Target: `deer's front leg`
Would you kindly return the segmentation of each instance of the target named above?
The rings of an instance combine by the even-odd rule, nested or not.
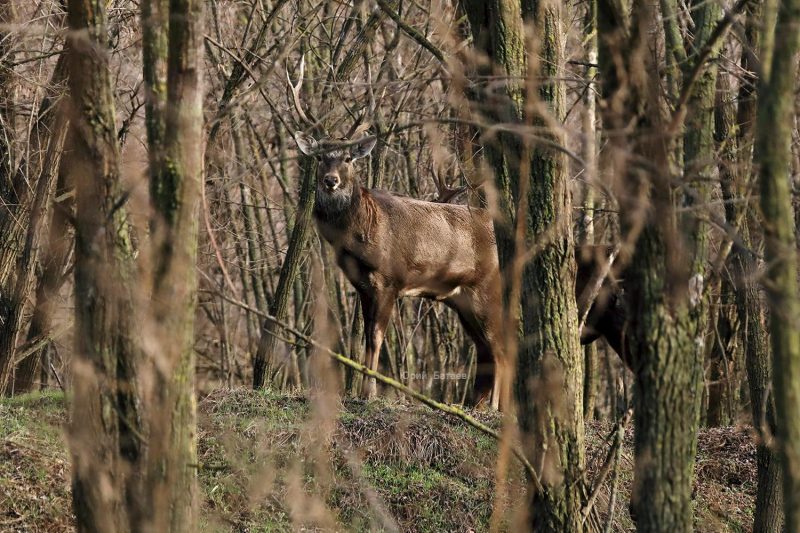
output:
[[[379,357],[384,335],[392,313],[396,297],[396,292],[387,289],[371,291],[359,291],[364,319],[365,335],[365,363],[367,367],[374,371],[378,370]],[[361,396],[365,399],[373,399],[376,395],[376,380],[366,376],[362,383]]]

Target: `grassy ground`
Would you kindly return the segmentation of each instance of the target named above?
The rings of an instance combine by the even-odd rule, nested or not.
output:
[[[340,406],[333,400],[308,401],[300,397],[236,390],[217,392],[199,402],[199,456],[203,500],[200,525],[202,531],[266,532],[295,530],[487,531],[494,503],[497,450],[493,440],[455,420],[422,407],[398,403],[349,401]],[[24,396],[0,401],[0,531],[72,531],[69,497],[69,462],[62,429],[65,420],[63,396],[50,393]],[[703,431],[700,436],[695,493],[697,531],[749,531],[755,488],[755,451],[747,433],[733,427]],[[620,485],[612,531],[627,531],[633,527],[626,509],[632,482],[631,432],[627,433],[620,466]],[[511,462],[498,520],[512,531],[525,497],[518,464]],[[587,426],[588,479],[594,479],[606,458],[610,428],[602,423]],[[601,524],[608,521],[609,491],[607,482],[595,498]],[[499,428],[499,416],[489,413],[475,413],[486,423]]]

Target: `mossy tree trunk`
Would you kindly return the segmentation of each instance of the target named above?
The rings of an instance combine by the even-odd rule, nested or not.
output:
[[[768,79],[763,79],[759,91],[759,95],[755,152],[760,171],[760,198],[765,239],[765,258],[767,267],[763,281],[770,307],[770,337],[773,355],[773,386],[776,408],[778,449],[783,463],[783,495],[786,532],[800,532],[800,322],[800,295],[798,291],[794,210],[793,212],[790,168],[797,53],[800,48],[800,0],[787,0],[780,3],[774,38],[774,49]],[[769,21],[772,4],[767,2],[763,19]],[[769,45],[763,44],[761,49],[768,49]]]
[[[137,421],[130,418],[119,398],[129,393],[117,383],[119,369],[136,358],[132,335],[132,299],[129,291],[132,272],[132,250],[125,206],[126,195],[120,184],[119,149],[115,122],[114,97],[110,74],[105,2],[101,0],[69,0],[68,8],[67,58],[72,109],[69,139],[69,181],[75,185],[75,347],[73,362],[73,389],[69,435],[73,466],[72,496],[78,531],[118,531],[127,519],[123,503],[123,476],[122,459],[137,451],[138,443],[129,442],[129,431],[120,439],[120,427],[135,428]]]
[[[702,358],[698,353],[687,303],[677,304],[671,299],[666,262],[664,235],[652,223],[641,233],[636,246],[636,258],[630,269],[631,285],[636,287],[631,294],[633,313],[632,335],[637,359],[634,403],[636,471],[633,506],[638,531],[690,531],[692,522],[691,490],[701,389]]]
[[[625,164],[624,190],[618,195],[626,238],[635,242],[633,250],[622,250],[631,263],[627,273],[631,322],[630,333],[635,375],[635,441],[636,473],[632,509],[639,531],[687,531],[692,529],[692,482],[702,384],[702,350],[706,324],[703,286],[707,256],[704,225],[700,219],[679,217],[675,198],[683,196],[683,204],[703,205],[709,191],[704,179],[710,174],[713,157],[713,108],[716,71],[705,64],[689,103],[689,127],[672,130],[661,99],[661,89],[651,76],[657,69],[650,42],[654,21],[658,21],[653,5],[640,1],[634,3],[628,23],[626,6],[603,0],[600,7],[601,64],[606,100],[604,124],[611,129],[635,126],[633,135],[610,138],[611,157]],[[702,2],[693,9],[695,32],[692,49],[687,53],[670,13],[679,11],[673,1],[660,3],[666,35],[667,91],[674,96],[681,90],[685,69],[690,69],[714,29],[719,13],[717,6]],[[690,186],[675,190],[671,177],[679,173],[682,165]],[[613,59],[618,51],[622,61],[615,64]]]
[[[315,158],[301,155],[300,193],[287,250],[281,267],[277,285],[269,306],[269,314],[279,320],[284,320],[288,314],[290,297],[299,273],[304,253],[307,248],[312,229],[312,214],[315,198],[317,163]],[[253,369],[253,389],[260,389],[269,386],[267,371],[277,343],[277,326],[269,320],[264,320]],[[309,61],[307,79],[313,79],[314,63]]]
[[[639,532],[689,531],[692,526],[692,485],[702,389],[703,359],[707,321],[705,293],[707,250],[707,227],[700,217],[690,215],[679,219],[674,204],[674,194],[668,178],[651,171],[645,177],[652,201],[645,215],[645,225],[637,241],[631,268],[632,335],[635,348],[635,419],[636,495],[632,503]],[[672,148],[665,147],[669,140],[645,141],[645,153],[650,155],[658,168],[675,169],[674,162],[683,161],[683,174],[688,187],[682,193],[684,205],[704,205],[709,198],[714,150],[714,92],[716,85],[716,68],[713,63],[704,66],[688,104],[689,109],[683,142]],[[677,65],[685,56],[691,59],[682,65],[688,69],[710,37],[719,16],[719,6],[714,3],[698,3],[693,11],[695,33],[691,52],[681,52],[676,42],[667,54],[673,54]],[[658,117],[662,112],[655,98],[653,81],[649,79],[643,94],[650,115],[646,120],[653,129],[650,134],[664,130],[668,121]],[[664,17],[679,10],[668,0],[661,3]],[[683,145],[682,157],[668,151]],[[688,242],[681,247],[679,233],[681,228]]]
[[[516,386],[520,424],[523,432],[533,436],[539,450],[547,450],[559,473],[557,479],[543,478],[544,492],[533,496],[532,523],[533,530],[581,531],[582,478],[584,464],[583,389],[583,355],[578,336],[577,307],[574,294],[576,270],[572,229],[572,212],[568,165],[564,153],[536,145],[528,174],[529,186],[525,201],[521,195],[522,185],[515,186],[519,202],[527,201],[526,241],[529,247],[548,242],[523,269],[521,289],[523,338],[518,355]],[[525,21],[532,26],[533,34],[541,36],[537,71],[529,71],[529,83],[540,76],[539,97],[555,120],[563,121],[565,112],[564,33],[561,3],[550,0],[524,0],[523,5]],[[556,400],[542,394],[542,385],[558,387],[562,397]],[[565,138],[552,130],[547,136],[558,145],[565,146]],[[545,118],[534,116],[529,119],[536,125],[546,125]]]
[[[731,273],[736,289],[735,295],[739,326],[739,333],[743,347],[754,427],[760,436],[757,451],[758,480],[753,528],[754,533],[778,533],[783,529],[781,460],[770,440],[777,433],[774,395],[772,388],[772,367],[761,294],[758,283],[758,259],[751,250],[756,243],[750,228],[756,229],[760,224],[754,210],[735,202],[726,202],[726,216],[729,221],[739,221],[740,244],[734,243],[730,256]],[[751,55],[743,51],[741,59],[743,72],[748,73],[745,82],[740,83],[736,121],[738,130],[730,133],[720,132],[720,138],[729,138],[733,132],[737,137],[739,158],[732,168],[739,170],[739,174],[722,180],[723,199],[749,197],[757,184],[753,167],[755,126],[757,115],[757,99],[756,88],[758,84]],[[765,62],[770,56],[775,10],[766,8],[767,1],[749,3],[745,28],[746,43]],[[769,64],[763,63],[761,76],[768,76]]]
[[[506,282],[506,298],[513,324],[518,317],[521,330],[514,389],[518,410],[518,417],[528,451],[538,464],[545,452],[542,491],[536,491],[531,483],[530,524],[533,530],[562,531],[581,531],[581,475],[583,464],[582,352],[578,341],[577,309],[574,296],[575,265],[567,166],[563,153],[539,145],[530,150],[528,141],[512,134],[506,134],[485,146],[487,158],[494,172],[502,219],[495,222],[501,266]],[[545,118],[525,108],[527,98],[542,101],[556,120],[562,120],[564,111],[563,56],[563,33],[560,4],[555,2],[498,0],[493,2],[467,2],[466,6],[475,42],[493,62],[498,74],[506,77],[502,94],[491,103],[488,95],[483,102],[495,106],[487,111],[493,121],[545,125]],[[523,16],[539,39],[538,58],[526,57]],[[520,261],[533,244],[545,242],[529,262]],[[547,136],[556,144],[564,144],[559,134],[551,130]],[[542,390],[559,390],[558,398],[542,394]],[[531,86],[541,76],[542,82]]]
[[[203,2],[199,0],[169,0],[143,3],[143,18],[153,26],[148,31],[149,41],[144,48],[145,54],[153,63],[144,67],[150,101],[146,112],[150,153],[151,200],[152,276],[151,319],[156,342],[148,358],[152,387],[145,396],[147,400],[148,440],[146,485],[147,503],[146,529],[176,532],[194,532],[197,506],[196,467],[196,409],[194,393],[194,322],[197,282],[195,272],[198,232],[198,213],[203,171],[203,93],[202,72]],[[167,49],[166,84],[163,83],[164,54]]]

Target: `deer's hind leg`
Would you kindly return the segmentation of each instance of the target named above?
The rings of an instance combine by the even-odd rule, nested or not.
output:
[[[387,289],[367,291],[359,291],[364,321],[365,343],[365,365],[372,371],[378,371],[380,352],[385,332],[389,322],[397,295],[395,291]],[[365,376],[361,390],[361,398],[370,399],[376,397],[377,389],[375,378]]]
[[[506,374],[501,346],[502,340],[501,316],[485,305],[486,300],[481,292],[467,289],[445,300],[445,303],[456,311],[465,330],[476,345],[476,372],[473,399],[474,404],[478,405],[488,401],[494,409],[498,409],[503,406],[501,400],[505,393]]]

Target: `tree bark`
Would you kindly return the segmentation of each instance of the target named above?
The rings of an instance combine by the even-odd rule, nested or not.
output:
[[[777,432],[770,355],[762,300],[758,282],[758,258],[751,250],[757,244],[750,229],[759,227],[760,223],[753,209],[739,203],[726,202],[726,217],[728,221],[740,221],[739,232],[741,243],[733,243],[730,260],[731,276],[736,287],[735,298],[739,324],[739,333],[743,347],[754,427],[759,436],[757,455],[758,480],[753,528],[754,533],[780,533],[783,525],[782,498],[782,481],[780,459],[771,440]],[[749,197],[756,183],[753,167],[753,147],[757,108],[757,80],[751,54],[743,51],[741,59],[742,70],[748,76],[740,83],[736,121],[738,130],[720,131],[719,139],[729,139],[735,132],[739,158],[723,170],[738,169],[738,173],[724,172],[721,180],[723,199]],[[767,2],[760,1],[749,4],[745,26],[746,45],[765,61],[770,57],[775,10],[765,9]],[[761,75],[767,75],[770,66],[764,62]],[[725,120],[719,125],[725,127]]]
[[[14,40],[9,31],[0,31],[0,57],[2,61],[0,68],[0,102],[2,106],[0,110],[0,203],[0,209],[15,209],[18,199],[14,179],[14,163],[13,142],[15,138],[14,126],[15,120],[15,108],[16,86],[14,82],[14,75],[13,64],[15,55],[14,50]],[[5,28],[12,27],[16,21],[15,9],[13,0],[0,0],[0,23]]]
[[[707,209],[711,198],[712,183],[716,177],[715,112],[716,107],[717,71],[716,61],[720,51],[711,52],[687,104],[686,123],[684,127],[683,144],[684,180],[690,188],[684,194],[683,206],[689,209],[682,222],[690,242],[689,248],[691,269],[689,278],[691,335],[695,338],[700,355],[714,353],[719,347],[717,335],[721,336],[726,332],[714,331],[709,318],[714,314],[710,311],[709,292],[705,285],[710,282],[707,267],[710,229],[705,217],[696,212],[697,209]],[[696,1],[693,6],[694,38],[685,55],[690,59],[684,63],[684,84],[690,83],[688,73],[701,49],[708,43],[721,15],[721,9],[719,3]],[[711,380],[715,383],[708,389],[710,414],[721,419],[724,409],[721,404],[727,397],[727,380],[734,368],[725,362],[725,353],[716,352],[719,356],[712,367]],[[733,325],[724,320],[728,307],[723,307],[718,311],[722,320],[717,322],[725,330],[733,329]],[[662,0],[663,6],[669,0]]]
[[[634,126],[632,135],[610,137],[611,157],[625,164],[621,190],[618,194],[626,241],[635,243],[632,254],[624,245],[622,261],[631,260],[627,273],[631,322],[629,326],[636,378],[634,393],[636,474],[631,505],[638,531],[687,531],[692,529],[691,493],[702,382],[702,349],[704,326],[703,282],[707,248],[703,235],[703,226],[697,219],[679,220],[671,177],[679,172],[679,161],[686,161],[685,174],[705,176],[713,159],[713,113],[714,71],[706,69],[689,104],[692,124],[699,131],[669,130],[660,89],[651,76],[658,69],[649,43],[653,22],[659,20],[651,4],[635,1],[628,23],[626,6],[603,0],[600,7],[601,66],[606,84],[604,124],[613,129]],[[716,19],[715,6],[699,5],[695,11],[695,52],[689,55],[682,49],[667,49],[668,65],[681,65],[682,57],[695,57],[707,40]],[[681,82],[681,70],[668,70],[668,90],[675,93]],[[669,22],[668,11],[679,11],[671,1],[661,2],[664,23]],[[703,205],[706,192],[702,187],[690,201]],[[670,37],[670,26],[666,26],[667,44],[680,41]],[[687,247],[677,230],[685,230]]]
[[[577,307],[574,294],[576,270],[572,229],[572,212],[568,165],[564,153],[536,146],[534,150],[528,177],[530,187],[527,193],[527,242],[530,247],[548,242],[523,269],[521,293],[524,342],[520,345],[515,386],[522,432],[532,436],[540,453],[545,450],[558,469],[558,479],[543,478],[544,492],[533,496],[531,525],[534,530],[581,532],[582,485],[581,480],[584,465],[583,388],[583,355],[578,336]],[[524,0],[523,7],[526,23],[532,24],[534,35],[541,35],[538,64],[529,57],[529,84],[538,75],[544,80],[539,87],[538,96],[556,121],[563,122],[565,111],[564,57],[564,34],[561,3],[550,0]],[[560,388],[562,397],[557,400],[543,396],[540,389],[543,384]],[[562,147],[566,140],[554,130],[546,136]],[[545,117],[532,117],[533,124],[547,125]],[[523,201],[521,184],[514,189],[519,191],[519,202]],[[539,72],[530,72],[535,63]]]
[[[783,466],[783,495],[786,531],[800,531],[800,326],[797,321],[800,316],[800,297],[798,290],[794,213],[791,201],[792,195],[789,171],[790,165],[797,52],[800,48],[800,0],[788,0],[780,3],[774,40],[774,46],[769,78],[762,80],[759,95],[755,154],[760,167],[760,200],[765,238],[765,258],[767,267],[763,281],[770,307],[770,337],[773,355],[773,386],[778,424],[777,431],[777,443]],[[764,20],[770,19],[769,9],[765,9]]]
[[[125,207],[126,194],[120,185],[119,150],[115,121],[113,91],[110,75],[105,5],[104,0],[69,0],[68,7],[67,61],[72,108],[70,142],[69,181],[75,184],[76,215],[75,220],[75,353],[73,359],[73,391],[69,437],[73,466],[72,495],[78,531],[104,532],[120,530],[127,519],[122,497],[124,481],[122,462],[138,449],[129,429],[138,426],[126,404],[120,402],[129,392],[117,382],[119,369],[136,359],[132,336],[132,307],[129,286],[133,270],[132,251]],[[128,428],[121,439],[120,427]]]
[[[566,162],[562,153],[539,146],[530,151],[527,141],[509,133],[485,146],[487,157],[493,169],[501,217],[495,224],[501,268],[504,273],[507,305],[514,325],[519,320],[523,342],[518,343],[515,391],[518,408],[518,418],[530,456],[540,462],[544,453],[545,471],[541,473],[542,492],[530,485],[529,523],[533,530],[581,532],[581,476],[583,461],[582,351],[579,346],[574,285],[576,268],[571,223],[571,205]],[[544,117],[526,111],[525,102],[528,97],[542,101],[556,120],[563,120],[563,33],[560,4],[552,2],[499,0],[494,2],[467,2],[466,7],[476,45],[481,47],[506,79],[501,100],[485,103],[497,105],[487,111],[493,121],[546,125]],[[526,58],[522,13],[540,38],[539,58]],[[523,80],[533,83],[539,76],[546,81],[538,85],[538,94],[524,94]],[[530,261],[521,261],[531,245],[546,242]],[[541,394],[542,389],[559,389],[558,399]],[[564,144],[558,133],[551,131],[547,136],[557,144]],[[515,285],[519,287],[518,296],[513,295]]]
[[[63,54],[57,62],[48,87],[38,111],[37,118],[29,134],[30,156],[12,170],[0,191],[0,259],[0,395],[4,392],[11,379],[17,341],[24,324],[22,315],[32,291],[35,265],[38,259],[38,245],[49,214],[50,200],[67,124],[63,109],[57,109],[63,92],[61,87],[66,75],[66,60]],[[10,142],[14,131],[8,130],[0,133],[7,136],[6,141]],[[4,163],[11,165],[10,151]],[[37,180],[41,177],[46,180],[40,185]],[[29,183],[28,176],[36,176]]]
[[[164,60],[163,32],[165,2],[143,2],[143,17],[158,11],[160,16],[150,18],[152,39],[146,48],[156,70],[145,74],[149,94],[153,99],[147,111],[148,134],[151,157],[151,202],[153,209],[151,221],[152,278],[151,317],[156,349],[148,354],[148,368],[155,383],[147,396],[148,443],[146,486],[145,529],[175,532],[194,532],[197,506],[196,461],[196,411],[194,391],[194,322],[197,282],[195,272],[198,232],[198,212],[203,170],[203,90],[202,75],[203,3],[199,0],[170,0],[169,12],[165,103],[159,100],[162,88],[158,66]]]
[[[300,192],[285,256],[280,271],[277,284],[269,308],[269,314],[280,320],[285,320],[289,310],[290,297],[295,290],[295,300],[299,306],[302,286],[299,282],[298,277],[304,253],[307,248],[313,225],[312,213],[315,200],[317,165],[316,158],[300,155]],[[276,335],[278,331],[276,325],[266,319],[263,323],[253,368],[253,389],[269,387],[268,367],[273,363],[272,359],[277,343]],[[313,79],[316,68],[315,62],[309,62],[306,66],[306,79]],[[293,367],[297,366],[297,352],[292,354],[291,362],[286,362]],[[290,220],[287,216],[287,231]]]
[[[67,54],[61,54],[55,65],[51,78],[38,109],[36,118],[28,135],[28,141],[30,157],[20,161],[18,165],[10,170],[11,175],[4,178],[4,182],[0,185],[0,288],[11,287],[16,273],[15,262],[24,245],[24,236],[28,226],[27,220],[34,197],[35,185],[28,183],[28,176],[38,176],[45,163],[44,159],[49,141],[53,137],[56,114],[52,111],[64,92],[64,84],[67,74]],[[12,131],[5,131],[2,135],[13,135]],[[10,158],[5,164],[11,164]]]
[[[269,314],[280,320],[284,320],[288,311],[288,306],[293,284],[298,274],[303,253],[306,248],[312,229],[312,219],[311,215],[314,203],[316,182],[316,161],[313,157],[301,156],[301,189],[295,217],[295,221],[284,260],[281,267],[278,283],[269,310]],[[258,348],[254,361],[253,376],[253,389],[260,389],[268,386],[266,373],[268,362],[274,351],[277,343],[277,326],[269,320],[265,320],[263,326]]]
[[[37,281],[35,296],[35,306],[27,335],[27,343],[32,343],[50,334],[52,330],[52,317],[58,293],[66,279],[65,271],[73,244],[69,231],[69,215],[72,211],[72,201],[65,201],[59,204],[53,205],[46,248],[42,260],[42,272]],[[14,393],[18,394],[30,391],[45,354],[50,348],[51,342],[47,342],[44,346],[32,353],[19,364],[15,372]],[[66,190],[66,165],[60,165],[58,182],[56,186],[55,197]],[[49,368],[44,368],[44,375],[50,372]]]
[[[9,383],[13,383],[11,376],[14,367],[16,343],[23,326],[23,314],[36,280],[36,266],[39,259],[39,249],[49,217],[58,168],[67,127],[67,122],[62,105],[58,105],[54,111],[57,115],[52,136],[49,141],[42,171],[37,180],[33,201],[27,216],[28,226],[24,243],[15,265],[16,273],[9,295],[4,295],[4,320],[0,328],[0,395],[5,393]]]
[[[598,54],[597,19],[598,0],[590,0],[587,4],[585,30],[587,37],[584,42],[587,49],[586,61],[588,65],[586,72],[588,86],[585,91],[584,102],[586,107],[584,122],[584,158],[586,162],[583,207],[583,214],[581,222],[583,243],[592,246],[595,242],[595,213],[597,201],[594,192],[598,175],[597,156],[600,143],[597,108],[597,84],[595,80],[598,73],[597,65]],[[599,366],[596,342],[584,346],[584,359],[583,415],[586,420],[591,420],[594,415]]]

